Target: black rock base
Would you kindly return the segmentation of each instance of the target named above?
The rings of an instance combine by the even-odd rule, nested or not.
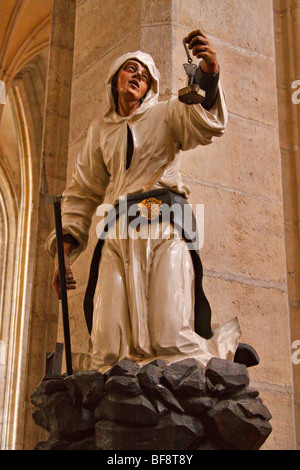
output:
[[[36,450],[228,450],[258,450],[272,431],[270,423],[271,415],[259,396],[259,392],[249,387],[249,378],[247,368],[243,365],[213,357],[204,369],[194,359],[186,359],[168,366],[162,360],[156,360],[140,368],[139,364],[123,359],[104,374],[97,371],[88,371],[69,376],[64,376],[42,380],[32,395],[32,403],[37,407],[33,414],[35,423],[50,433],[48,441],[37,443]]]

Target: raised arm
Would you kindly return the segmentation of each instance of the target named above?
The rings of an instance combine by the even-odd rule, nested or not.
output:
[[[224,93],[219,79],[220,71],[216,54],[210,42],[204,33],[198,29],[190,33],[186,38],[186,42],[193,55],[197,58],[202,60],[198,67],[193,81],[206,91],[206,96],[205,101],[201,104],[191,105],[187,105],[174,98],[170,101],[170,105],[168,117],[168,124],[175,140],[181,150],[188,150],[194,148],[199,145],[207,145],[211,143],[214,137],[218,137],[222,136],[228,121],[228,116]]]

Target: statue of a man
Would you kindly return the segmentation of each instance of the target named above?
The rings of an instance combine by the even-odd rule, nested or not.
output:
[[[92,215],[105,198],[106,202],[117,205],[120,196],[127,196],[137,203],[145,202],[145,194],[159,201],[162,193],[186,204],[188,190],[183,183],[179,169],[179,151],[210,144],[214,137],[222,136],[227,122],[227,112],[223,93],[219,78],[219,67],[215,51],[204,33],[198,29],[187,36],[186,42],[193,55],[202,60],[194,79],[207,94],[203,104],[185,105],[175,97],[159,102],[159,73],[151,56],[139,51],[125,54],[113,63],[107,77],[108,108],[103,116],[99,116],[91,123],[84,145],[78,157],[72,181],[63,194],[63,222],[67,288],[73,289],[77,286],[69,266],[86,247]],[[190,252],[183,236],[176,236],[176,226],[158,220],[157,225],[161,232],[161,237],[107,237],[101,247],[101,253],[91,269],[91,277],[95,279],[92,300],[93,315],[90,326],[92,349],[88,367],[104,372],[121,359],[135,360],[142,364],[159,357],[170,363],[188,357],[196,358],[204,367],[212,356],[233,360],[241,333],[237,317],[213,332],[210,328],[210,308],[202,289],[202,275],[200,258]],[[55,256],[55,236],[53,232],[45,242],[49,253]],[[58,270],[56,265],[53,284],[56,293],[59,298]],[[194,328],[196,302],[198,311],[197,323],[199,335]],[[115,221],[118,230],[125,214]]]

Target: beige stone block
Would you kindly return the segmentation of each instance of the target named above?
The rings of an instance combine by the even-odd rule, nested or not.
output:
[[[292,152],[299,151],[299,147],[297,139],[297,136],[299,132],[300,124],[300,103],[298,106],[292,102],[292,96],[295,89],[292,89],[290,85],[282,87],[281,86],[277,89],[278,99],[278,104],[280,111],[279,115],[280,131],[280,145],[284,152]]]
[[[299,345],[298,341],[300,340],[300,307],[290,307],[291,317],[291,323],[292,349],[293,357],[294,361],[298,362],[300,358],[300,354]],[[293,366],[294,393],[295,414],[295,418],[297,430],[298,439],[299,441],[300,431],[300,363],[294,363]]]
[[[46,117],[49,115],[54,115],[64,119],[69,120],[69,100],[72,77],[72,55],[69,51],[64,49],[62,51],[59,47],[53,46],[56,51],[55,58],[53,61],[55,65],[51,74],[50,79],[51,86],[47,90],[47,100]],[[64,69],[69,70],[65,74],[59,73]],[[58,96],[65,98],[58,100]],[[54,73],[56,69],[58,73]]]
[[[275,7],[274,16],[275,41],[277,64],[277,77],[279,85],[289,85],[294,80],[300,78],[300,53],[298,45],[300,40],[299,26],[300,22],[300,14],[299,5],[296,4],[288,6],[285,1],[285,5],[281,4]]]
[[[274,0],[274,10],[275,12],[284,14],[289,10],[298,6],[298,1],[296,0]]]
[[[291,325],[292,351],[295,355],[294,359],[298,362],[300,357],[299,350],[299,343],[292,344],[295,341],[300,341],[300,303],[298,300],[296,306],[290,306]],[[293,366],[294,393],[295,420],[296,424],[296,432],[298,441],[297,444],[299,450],[300,446],[300,364],[295,363]]]
[[[207,185],[188,182],[191,192],[189,200],[195,210],[194,204],[204,204],[205,219],[204,224],[204,245],[201,251],[207,269],[217,272],[229,273],[251,280],[264,281],[284,287],[286,282],[285,267],[285,254],[282,209],[280,204],[240,194],[233,191]]]
[[[290,311],[291,333],[291,340],[292,342],[298,340],[300,340],[300,303],[299,299],[293,303],[290,298]],[[300,398],[300,366],[298,367],[295,366],[294,369],[296,371],[297,375],[299,378],[298,382],[299,384],[299,400]],[[300,355],[298,356],[296,357],[300,357]]]
[[[260,125],[249,120],[245,120],[235,116],[230,116],[228,125],[222,138],[215,138],[213,144],[206,147],[201,147],[181,154],[181,170],[183,174],[205,182],[219,185],[276,201],[281,201],[282,196],[281,181],[281,164],[278,135],[274,129]]]
[[[222,42],[211,40],[216,51],[221,71],[221,80],[226,96],[227,104],[229,111],[245,118],[264,123],[265,125],[277,128],[277,124],[276,75],[275,62],[271,59],[253,55],[244,50],[230,47]],[[186,29],[180,25],[173,28],[173,55],[174,59],[173,80],[173,93],[177,94],[179,89],[186,84],[186,76],[184,71],[182,65],[187,59],[183,49],[182,40],[186,33]]]
[[[299,255],[300,251],[299,228],[299,222],[285,224],[286,234],[286,245],[287,267],[287,274],[289,291],[290,305],[295,306],[300,305],[300,257]],[[300,330],[300,323],[299,325],[299,332]]]
[[[284,86],[289,85],[290,80],[289,73],[289,58],[286,54],[284,45],[286,44],[287,34],[286,22],[282,20],[282,15],[274,8],[274,28],[275,36],[274,34],[276,56],[277,82],[280,86]],[[280,65],[284,63],[284,66]]]
[[[296,442],[297,447],[296,447],[298,451],[300,448],[300,411],[300,407],[299,402],[298,402],[294,404],[296,421],[295,427],[296,431],[296,435],[297,443]]]
[[[282,164],[282,177],[283,183],[284,205],[284,210],[285,220],[288,225],[292,223],[296,225],[299,223],[299,214],[298,210],[300,199],[300,195],[297,189],[299,187],[300,179],[300,152],[286,152],[282,150],[282,154],[281,158]],[[297,225],[295,228],[297,229]]]
[[[140,0],[141,8],[141,20],[142,24],[158,23],[170,23],[172,20],[172,10],[174,2],[171,0]]]
[[[216,37],[233,45],[234,46],[246,49],[268,57],[274,57],[274,42],[272,12],[272,0],[254,0],[250,3],[243,0],[228,0],[220,2],[219,0],[176,0],[173,4],[173,18],[176,23],[184,24],[190,30],[197,29],[202,27],[207,35]]]
[[[297,78],[300,78],[300,49],[299,51],[300,33],[299,29],[300,21],[300,14],[299,3],[294,1],[291,7],[290,13],[291,17],[291,21],[290,21],[292,32],[293,30],[293,53],[294,53],[293,57],[295,65],[295,69],[297,76]]]
[[[270,423],[272,427],[272,432],[260,450],[296,450],[293,410],[293,405],[291,393],[291,389],[288,387],[279,389],[275,386],[264,384],[250,383],[250,386],[252,386],[260,391],[260,397],[269,410],[272,416]]]
[[[76,13],[76,0],[71,0],[66,3],[62,2],[59,2],[54,5],[54,10],[51,19],[51,47],[57,46],[62,49],[72,50],[74,45],[74,24]],[[49,12],[51,9],[51,5],[49,5]],[[32,12],[30,12],[30,16],[33,17]],[[63,19],[63,29],[62,26],[62,17]],[[57,57],[60,55],[58,53]],[[48,4],[49,0],[47,0]]]
[[[115,48],[122,52],[124,48],[124,44],[127,40],[127,36],[134,33],[137,39],[136,46],[133,50],[138,49],[140,16],[140,0],[125,1],[121,0],[106,0],[108,1],[89,0],[91,1],[79,3],[77,7],[77,16],[74,60],[75,64],[74,70],[75,76],[83,72],[86,68],[99,61],[102,56],[109,54]],[[129,49],[125,52],[128,52],[133,49]]]
[[[169,97],[171,93],[172,81],[173,80],[172,73],[173,66],[172,59],[172,54],[170,54],[170,46],[172,42],[172,26],[167,24],[157,24],[153,25],[143,25],[140,32],[141,43],[141,50],[148,53],[152,56],[157,67],[160,73],[160,94],[164,99]]]
[[[291,350],[289,336],[288,311],[287,294],[277,289],[264,287],[259,287],[256,283],[249,284],[220,277],[215,277],[205,269],[204,262],[204,289],[212,310],[212,321],[213,329],[233,318],[238,317],[242,332],[241,341],[249,344],[257,350],[260,358],[260,365],[251,368],[251,380],[275,383],[282,385],[291,384],[292,377],[291,364]]]

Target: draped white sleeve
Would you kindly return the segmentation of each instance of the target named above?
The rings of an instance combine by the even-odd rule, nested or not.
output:
[[[199,145],[207,145],[211,143],[214,137],[218,137],[222,136],[228,121],[228,114],[223,89],[219,81],[217,98],[215,103],[211,109],[207,110],[202,107],[201,104],[193,105],[186,105],[182,103],[176,98],[172,99],[169,103],[168,124],[174,138],[181,150],[189,150],[194,148]]]
[[[101,131],[98,120],[94,120],[91,124],[81,151],[79,152],[71,182],[63,193],[62,212],[62,219],[63,233],[72,235],[78,241],[78,246],[72,252],[70,257],[71,264],[87,246],[89,230],[92,217],[96,209],[103,201],[109,180],[109,175],[107,171],[99,144],[100,140],[99,134]],[[55,255],[56,250],[55,235],[55,230],[48,237],[46,241],[46,249],[51,256]]]

